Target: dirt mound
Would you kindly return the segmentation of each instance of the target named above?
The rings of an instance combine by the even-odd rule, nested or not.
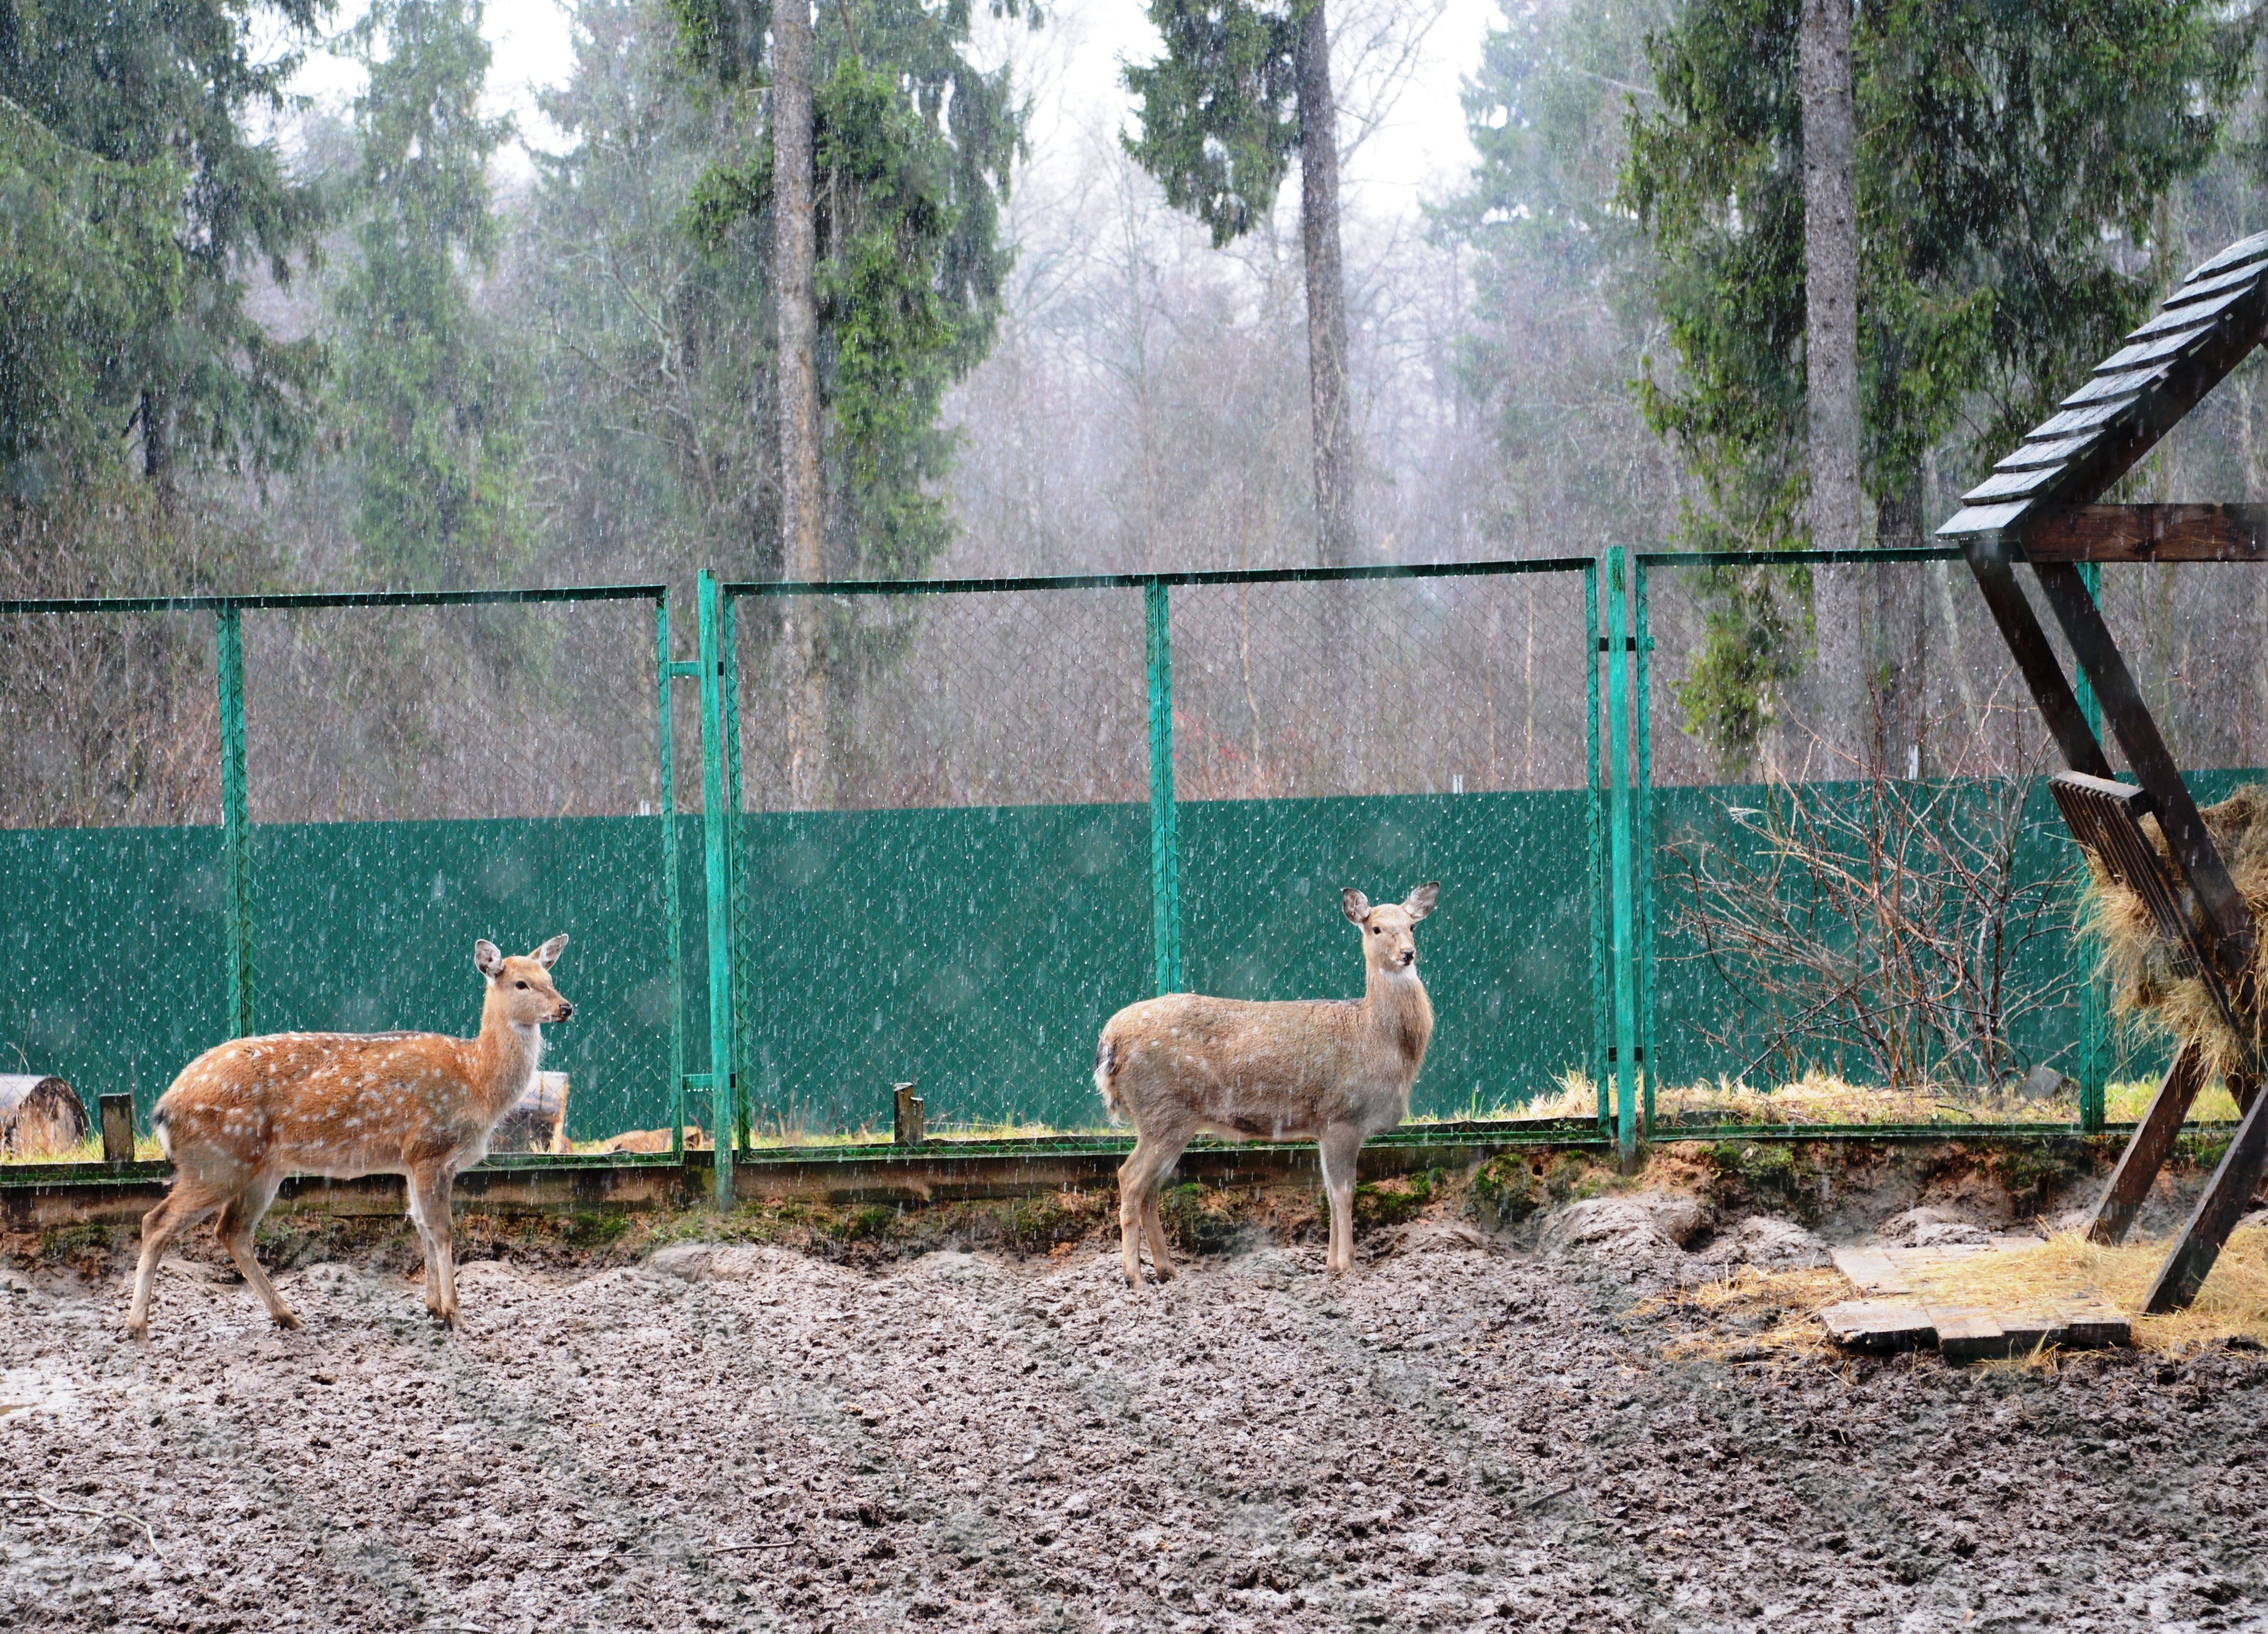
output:
[[[2086,896],[2088,926],[2102,942],[2104,971],[2111,979],[2117,1008],[2205,1051],[2209,1074],[2219,1075],[2237,1064],[2238,1042],[2221,1019],[2184,950],[2160,936],[2146,906],[2135,893],[2112,882],[2090,856],[2090,883]],[[2203,808],[2200,814],[2257,924],[2268,910],[2268,784],[2256,784],[2241,787],[2227,799]],[[2268,983],[2268,937],[2263,937],[2255,953],[2257,975]],[[2145,820],[2144,831],[2163,858],[2169,855],[2154,820]]]
[[[1801,1226],[1788,1220],[1760,1214],[1720,1226],[1699,1200],[1680,1192],[1651,1191],[1589,1199],[1563,1206],[1547,1217],[1537,1237],[1537,1251],[1548,1260],[1647,1291],[1710,1280],[1738,1267],[1783,1270],[1825,1265],[1830,1258],[1823,1242]]]

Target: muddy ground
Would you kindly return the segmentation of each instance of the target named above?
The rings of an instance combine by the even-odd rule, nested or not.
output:
[[[1632,1287],[1550,1235],[1564,1203],[1505,1233],[1476,1227],[1469,1199],[1443,1197],[1366,1236],[1356,1275],[1327,1284],[1319,1244],[1252,1231],[1135,1298],[1117,1280],[1114,1242],[1083,1230],[1054,1250],[830,1257],[776,1243],[677,1244],[610,1266],[530,1254],[465,1268],[462,1332],[435,1332],[396,1259],[367,1249],[294,1267],[278,1279],[306,1328],[272,1333],[249,1292],[198,1258],[162,1277],[151,1343],[125,1342],[121,1263],[15,1270],[0,1301],[0,1626],[30,1630],[620,1630],[968,1628],[1029,1630],[2268,1629],[2268,1358],[2216,1347],[2178,1358],[2124,1351],[1956,1370],[1929,1356],[1871,1360],[1759,1347],[1770,1299],[1705,1300]],[[1749,1240],[1725,1218],[1716,1244]]]

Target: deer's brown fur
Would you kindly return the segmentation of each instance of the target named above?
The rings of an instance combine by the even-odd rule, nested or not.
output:
[[[1351,1201],[1361,1141],[1402,1122],[1433,1028],[1433,1012],[1417,969],[1413,927],[1434,908],[1440,887],[1428,882],[1400,904],[1372,905],[1359,890],[1343,892],[1343,911],[1363,933],[1366,991],[1361,1000],[1259,1003],[1177,993],[1128,1005],[1107,1022],[1099,1041],[1094,1078],[1110,1112],[1134,1123],[1138,1142],[1119,1174],[1123,1264],[1130,1284],[1138,1285],[1140,1240],[1146,1234],[1159,1279],[1174,1275],[1158,1205],[1158,1190],[1190,1138],[1203,1131],[1233,1138],[1317,1139],[1332,1218],[1327,1269],[1335,1274],[1352,1269]]]
[[[252,1233],[287,1175],[302,1173],[344,1178],[376,1173],[401,1173],[408,1181],[409,1212],[425,1246],[427,1306],[453,1327],[458,1320],[449,1194],[455,1172],[483,1158],[493,1126],[525,1092],[541,1061],[543,1024],[569,1020],[573,1007],[554,986],[549,970],[568,940],[561,935],[525,956],[507,957],[486,939],[475,943],[475,965],[486,980],[481,1028],[474,1039],[408,1033],[371,1035],[289,1034],[236,1040],[208,1050],[182,1071],[152,1111],[152,1129],[178,1171],[169,1196],[146,1216],[129,1321],[129,1336],[146,1338],[151,1282],[159,1259],[172,1238],[217,1211],[217,1237],[279,1327],[300,1325],[256,1262]]]

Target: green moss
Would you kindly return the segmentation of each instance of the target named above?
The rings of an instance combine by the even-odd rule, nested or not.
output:
[[[1753,1208],[1760,1205],[1808,1218],[1815,1212],[1824,1171],[1813,1148],[1791,1143],[1733,1141],[1704,1144],[1697,1152],[1710,1170],[1701,1189],[1712,1204],[1731,1208]]]
[[[1432,1202],[1444,1183],[1444,1172],[1437,1167],[1414,1173],[1395,1181],[1356,1185],[1353,1203],[1354,1220],[1359,1228],[1396,1226],[1415,1218]]]
[[[629,1218],[622,1212],[579,1211],[569,1216],[562,1232],[562,1240],[571,1247],[586,1248],[603,1248],[619,1240],[629,1228]]]
[[[1245,1226],[1231,1194],[1211,1193],[1197,1183],[1186,1183],[1166,1189],[1158,1200],[1160,1218],[1174,1247],[1188,1253],[1215,1253],[1228,1250]]]

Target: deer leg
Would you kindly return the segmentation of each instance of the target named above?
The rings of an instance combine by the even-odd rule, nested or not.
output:
[[[1142,1196],[1142,1224],[1149,1242],[1153,1267],[1160,1283],[1170,1280],[1175,1274],[1160,1210],[1160,1198],[1164,1177],[1171,1171],[1190,1138],[1190,1132],[1184,1130],[1175,1137],[1158,1142],[1152,1161],[1152,1174]]]
[[[452,1328],[459,1325],[454,1276],[450,1174],[444,1168],[409,1177],[417,1211],[423,1218],[429,1248],[428,1275],[428,1306],[434,1315]]]
[[[296,1330],[303,1324],[283,1299],[256,1260],[254,1239],[254,1227],[273,1201],[281,1176],[261,1176],[229,1201],[223,1209],[216,1228],[217,1237],[248,1284],[261,1300],[272,1321],[279,1328]]]
[[[1154,1145],[1149,1136],[1138,1129],[1136,1145],[1117,1172],[1122,1240],[1123,1272],[1130,1289],[1140,1287],[1141,1188],[1146,1184],[1145,1159]]]
[[[1352,1228],[1351,1210],[1361,1135],[1357,1129],[1334,1128],[1326,1130],[1319,1142],[1319,1157],[1329,1207],[1330,1228],[1326,1265],[1327,1274],[1343,1274],[1352,1270]]]
[[[429,1313],[438,1316],[441,1308],[440,1288],[438,1270],[439,1256],[428,1216],[424,1191],[415,1176],[405,1177],[409,1216],[419,1240],[423,1263],[419,1274],[424,1286],[425,1302]]]
[[[221,1195],[200,1181],[185,1176],[178,1180],[166,1198],[144,1216],[142,1226],[142,1248],[136,1270],[128,1323],[129,1337],[147,1339],[149,1306],[154,1273],[164,1251],[173,1239],[221,1206],[224,1200]]]

